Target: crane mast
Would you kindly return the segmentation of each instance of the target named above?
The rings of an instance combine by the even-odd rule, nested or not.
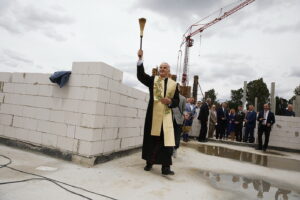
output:
[[[182,86],[187,86],[188,84],[188,74],[189,54],[189,48],[193,46],[194,39],[193,41],[192,37],[199,33],[203,32],[204,30],[220,21],[234,13],[246,6],[255,1],[256,0],[246,0],[241,3],[223,14],[222,16],[218,17],[211,21],[203,25],[203,26],[192,32],[191,31],[193,27],[198,26],[197,24],[194,24],[190,26],[188,30],[191,32],[185,34],[184,37],[183,41],[180,46],[180,48],[185,44],[184,62],[183,65],[182,82]]]

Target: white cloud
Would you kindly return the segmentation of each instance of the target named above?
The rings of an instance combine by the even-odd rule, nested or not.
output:
[[[51,1],[43,0],[38,1],[30,0],[0,0],[0,71],[50,72],[61,70],[70,70],[73,61],[103,61],[123,71],[125,84],[147,91],[145,87],[136,79],[136,53],[139,47],[139,35],[138,18],[147,17],[143,46],[145,56],[144,61],[147,73],[151,73],[151,69],[164,61],[170,63],[173,73],[176,69],[177,55],[183,34],[188,26],[226,4],[239,1],[217,0],[219,1],[191,0],[168,1],[148,0],[144,1],[132,0],[125,1],[121,0],[109,1],[89,0],[88,3],[78,0],[55,0]],[[194,46],[190,50],[190,78],[198,74],[203,91],[215,88],[219,98],[226,99],[230,98],[230,90],[242,88],[244,80],[250,81],[263,77],[269,87],[271,82],[276,82],[277,95],[288,98],[293,95],[293,90],[299,83],[299,53],[300,49],[299,16],[300,0],[266,0],[260,1],[255,2],[206,30],[202,34],[201,47],[199,43],[199,35],[195,36]],[[215,13],[214,17],[220,13]]]

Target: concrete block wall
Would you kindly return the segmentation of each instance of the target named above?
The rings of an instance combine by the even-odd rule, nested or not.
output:
[[[122,84],[123,72],[102,62],[73,62],[72,71],[69,82],[63,88],[59,88],[58,85],[51,83],[49,79],[50,74],[26,73],[12,73],[0,72],[0,137],[3,137],[69,152],[73,154],[89,157],[109,154],[141,146],[143,137],[143,130],[145,115],[148,99],[148,94]]]
[[[300,150],[300,117],[293,117],[279,116],[275,116],[276,118],[276,122],[273,126],[270,136],[269,145],[271,146],[287,148]]]

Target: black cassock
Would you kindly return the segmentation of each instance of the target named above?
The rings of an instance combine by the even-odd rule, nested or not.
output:
[[[150,96],[145,120],[144,131],[143,143],[142,152],[142,158],[148,162],[146,163],[153,164],[161,164],[165,166],[168,166],[172,164],[171,156],[173,151],[173,147],[165,147],[164,144],[163,130],[162,128],[160,136],[151,136],[152,120],[153,108],[153,104],[154,100],[153,95],[154,76],[150,76],[145,73],[143,64],[139,65],[141,66],[137,66],[137,77],[139,81],[149,88],[149,92]],[[170,106],[168,107],[172,108],[177,107],[179,102],[179,92],[176,86],[176,90]],[[165,79],[164,95],[166,95],[167,84],[168,78]]]

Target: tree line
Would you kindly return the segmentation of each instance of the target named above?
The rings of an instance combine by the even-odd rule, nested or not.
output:
[[[262,111],[263,107],[263,106],[266,102],[270,102],[270,92],[266,84],[263,80],[263,78],[259,78],[259,79],[251,81],[247,84],[246,100],[248,105],[250,104],[255,105],[255,97],[257,97],[257,109]],[[294,89],[294,94],[290,99],[286,99],[282,97],[277,96],[275,97],[276,107],[276,114],[280,114],[281,110],[287,107],[288,104],[292,104],[294,99],[296,98],[296,95],[300,95],[300,85]],[[227,102],[229,107],[232,108],[237,109],[238,105],[242,105],[243,92],[243,88],[240,88],[236,90],[231,90],[231,99]],[[217,98],[217,94],[214,89],[211,89],[205,92],[205,98],[211,98],[213,104],[217,104],[217,105],[221,103]]]

